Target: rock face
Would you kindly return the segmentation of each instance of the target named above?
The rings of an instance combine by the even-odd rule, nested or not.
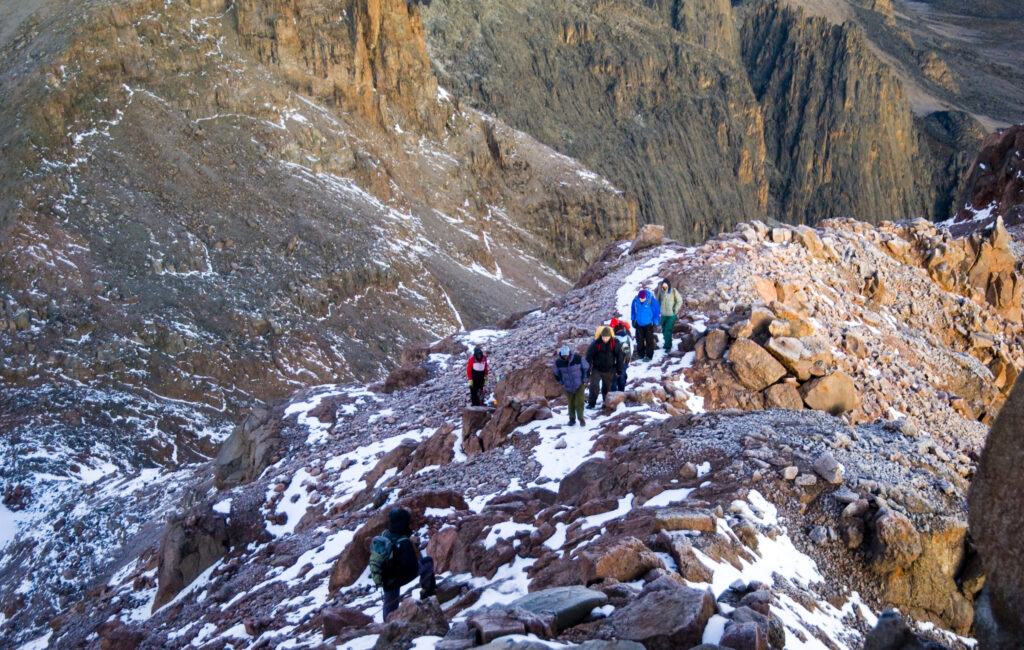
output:
[[[956,221],[970,221],[983,212],[991,219],[1000,216],[1009,224],[1016,225],[1024,221],[1024,136],[1024,125],[1017,125],[987,136],[981,145],[981,149],[968,174]]]
[[[943,56],[906,45],[912,39],[899,27],[863,17],[863,3],[836,1],[830,12],[770,1],[731,3],[719,0],[690,3],[657,0],[639,5],[625,0],[603,3],[599,10],[543,1],[438,0],[423,11],[428,45],[443,85],[554,146],[581,159],[639,198],[640,222],[666,224],[669,235],[691,243],[735,224],[727,215],[766,214],[799,224],[851,214],[901,219],[927,215],[949,217],[960,177],[967,167],[982,131],[968,115],[949,111],[917,119],[911,105],[927,95],[922,86],[945,96],[966,96],[955,87]],[[978,113],[992,103],[975,103]]]
[[[760,346],[748,339],[739,339],[730,347],[728,358],[737,377],[742,384],[754,391],[759,391],[769,386],[786,374],[785,368]]]
[[[215,479],[217,487],[222,489],[250,481],[260,474],[274,460],[273,456],[280,444],[281,417],[282,411],[278,409],[255,408],[234,430],[221,447],[215,460]]]
[[[985,568],[986,577],[983,592],[976,609],[976,633],[982,647],[1002,650],[1018,645],[1024,634],[1024,626],[1020,614],[1024,609],[1024,565],[1018,551],[1018,533],[1024,526],[1024,511],[1021,468],[1024,461],[1024,385],[1014,389],[989,435],[969,496],[970,530]]]
[[[312,6],[305,3],[285,0],[247,0],[237,4],[238,31],[243,43],[264,63],[276,67],[293,86],[319,99],[354,109],[383,124],[396,117],[416,120],[434,129],[439,127],[443,118],[436,102],[437,86],[430,69],[417,4],[399,0],[334,0]]]
[[[639,642],[649,650],[667,650],[698,645],[701,641],[705,624],[717,609],[713,595],[709,592],[675,585],[677,587],[653,590],[641,595],[639,599],[614,613],[612,619],[616,635],[620,638]]]
[[[229,549],[228,525],[225,518],[205,509],[197,509],[171,521],[168,525],[160,545],[157,580],[158,588],[153,605],[153,612],[171,600],[182,589],[189,584],[205,570],[223,557]]]

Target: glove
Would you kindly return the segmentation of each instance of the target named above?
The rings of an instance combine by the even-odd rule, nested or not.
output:
[[[468,379],[468,385],[471,386],[473,385],[473,381],[472,379]]]

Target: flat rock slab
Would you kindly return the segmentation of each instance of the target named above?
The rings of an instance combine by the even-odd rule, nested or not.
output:
[[[531,593],[515,601],[510,605],[534,613],[549,612],[554,614],[559,633],[564,630],[577,624],[584,620],[595,607],[602,607],[608,603],[608,598],[604,593],[581,586],[570,586],[566,587],[557,587]]]
[[[710,618],[718,609],[712,592],[690,588],[680,587],[671,589],[663,589],[647,593],[625,607],[617,610],[611,617],[616,636],[621,639],[640,642],[648,650],[675,650],[679,648],[690,648],[701,643],[704,628]]]
[[[708,511],[686,508],[665,508],[657,511],[655,515],[655,523],[658,530],[674,531],[681,530],[688,530],[706,532],[715,532],[717,528],[714,515]]]

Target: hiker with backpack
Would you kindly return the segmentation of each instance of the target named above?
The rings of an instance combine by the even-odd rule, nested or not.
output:
[[[683,302],[680,293],[671,286],[669,281],[666,277],[662,281],[655,300],[660,304],[660,323],[662,331],[664,348],[666,353],[672,350],[672,338],[674,326]]]
[[[621,351],[623,363],[622,364],[622,371],[615,376],[612,389],[616,391],[625,391],[626,381],[627,383],[628,366],[632,358],[633,348],[633,340],[628,328],[628,324],[621,322],[616,322],[613,328],[614,338]]]
[[[472,406],[479,406],[483,405],[481,392],[487,380],[489,371],[487,358],[484,354],[480,346],[475,346],[473,353],[468,360],[466,371],[470,389]]]
[[[420,555],[410,526],[411,514],[406,508],[394,508],[388,513],[389,527],[383,534],[373,538],[371,542],[370,569],[373,582],[384,589],[383,620],[386,622],[389,615],[397,609],[402,598],[401,589],[404,585],[418,577],[421,590],[421,599],[427,599],[436,593],[436,583],[432,558]]]
[[[655,336],[654,331],[655,325],[659,323],[661,308],[657,299],[645,289],[641,289],[631,304],[631,321],[636,332],[637,348],[636,352],[637,357],[651,361],[654,355],[655,347]]]
[[[584,414],[585,386],[590,374],[590,364],[567,345],[561,345],[553,370],[556,379],[567,393],[569,413],[569,426],[574,426],[578,417],[579,423],[582,427],[586,425]]]
[[[599,389],[604,403],[608,393],[612,387],[612,383],[616,375],[623,372],[623,359],[621,349],[616,343],[611,328],[606,326],[601,331],[599,337],[590,344],[586,354],[586,361],[591,365],[591,372],[589,386],[589,400],[588,407],[592,409],[596,407],[597,395]]]

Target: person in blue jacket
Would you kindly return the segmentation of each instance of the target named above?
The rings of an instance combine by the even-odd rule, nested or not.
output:
[[[657,300],[648,290],[642,289],[634,299],[631,306],[631,319],[636,335],[636,355],[638,359],[652,360],[655,349],[655,327],[660,323],[661,309]]]
[[[590,369],[589,363],[567,345],[562,345],[553,369],[554,375],[567,394],[569,411],[569,426],[575,425],[578,416],[580,426],[586,426],[584,414],[585,386],[589,379]]]

